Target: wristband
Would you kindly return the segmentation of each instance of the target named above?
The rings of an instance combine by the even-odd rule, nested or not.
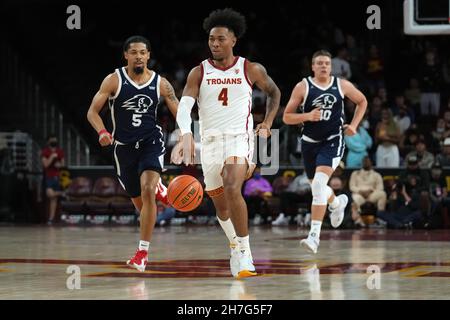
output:
[[[101,135],[106,133],[107,134],[110,136],[112,135],[105,129],[101,129],[98,133],[99,136],[101,136]]]

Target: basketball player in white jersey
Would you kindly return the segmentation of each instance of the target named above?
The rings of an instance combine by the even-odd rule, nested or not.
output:
[[[343,222],[344,212],[348,199],[346,195],[335,196],[328,184],[329,179],[340,162],[344,152],[344,144],[343,133],[351,136],[356,134],[358,126],[363,117],[367,107],[367,101],[364,95],[348,80],[331,77],[331,54],[323,49],[313,54],[312,61],[312,70],[315,76],[306,78],[297,84],[284,111],[283,120],[287,125],[296,125],[303,124],[302,131],[302,152],[304,159],[305,171],[311,182],[311,189],[313,198],[311,208],[312,214],[311,229],[307,239],[301,240],[301,245],[311,252],[316,254],[319,244],[319,240],[322,222],[328,205],[330,212],[331,225],[336,228]],[[348,97],[357,106],[351,124],[344,124],[344,97]],[[296,113],[299,106],[301,113]]]
[[[252,86],[256,85],[267,94],[266,114],[263,122],[256,127],[256,134],[266,138],[270,136],[270,128],[279,108],[280,92],[274,81],[270,78],[262,65],[250,62],[244,58],[234,55],[233,50],[237,40],[244,34],[246,27],[245,17],[231,9],[215,10],[204,21],[203,27],[210,37],[208,42],[213,58],[205,60],[198,66],[192,69],[187,79],[177,114],[177,122],[181,130],[181,141],[172,154],[172,161],[179,164],[183,162],[187,165],[194,163],[194,142],[191,130],[191,110],[197,98],[202,145],[201,159],[207,194],[212,198],[216,209],[218,220],[230,243],[231,251],[230,266],[232,275],[238,278],[248,277],[256,275],[249,243],[248,218],[247,208],[240,189],[245,179],[250,177],[255,166],[251,161],[253,154],[253,121],[251,112],[252,104]]]

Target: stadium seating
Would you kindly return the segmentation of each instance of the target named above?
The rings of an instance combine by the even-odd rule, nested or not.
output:
[[[115,196],[116,195],[117,185],[118,184],[116,179],[109,177],[101,177],[96,180],[94,184],[92,192],[89,198],[86,203],[88,214],[110,215],[114,212],[111,207],[111,203]]]
[[[61,212],[69,214],[86,214],[87,210],[86,203],[90,198],[92,194],[92,181],[89,177],[81,176],[73,179],[66,192],[66,197],[67,199],[61,202]]]

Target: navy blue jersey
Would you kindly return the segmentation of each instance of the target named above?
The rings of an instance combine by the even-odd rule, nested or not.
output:
[[[313,142],[314,141],[321,141],[330,139],[342,133],[342,128],[344,124],[344,97],[340,85],[340,80],[336,77],[331,77],[331,81],[327,88],[322,87],[313,82],[312,78],[308,77],[302,81],[306,81],[307,87],[304,101],[301,107],[302,111],[305,113],[309,112],[318,107],[321,107],[321,120],[316,122],[308,121],[304,123],[302,134],[304,140]]]
[[[128,75],[125,68],[123,67],[115,70],[119,78],[119,83],[118,90],[114,97],[110,97],[109,103],[113,126],[113,130],[112,134],[115,140],[120,144],[130,144],[145,140],[154,139],[158,140],[163,138],[161,127],[157,125],[157,108],[159,103],[160,95],[159,87],[160,81],[160,76],[154,72],[149,81],[141,85],[136,84]]]

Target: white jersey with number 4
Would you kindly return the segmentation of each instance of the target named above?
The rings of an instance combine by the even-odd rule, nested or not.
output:
[[[232,65],[226,68],[216,67],[210,59],[202,61],[201,66],[202,75],[198,99],[199,113],[200,132],[203,137],[227,134],[233,135],[247,133],[253,130],[253,120],[251,112],[252,104],[252,86],[246,74],[248,61],[244,58],[236,56]]]

